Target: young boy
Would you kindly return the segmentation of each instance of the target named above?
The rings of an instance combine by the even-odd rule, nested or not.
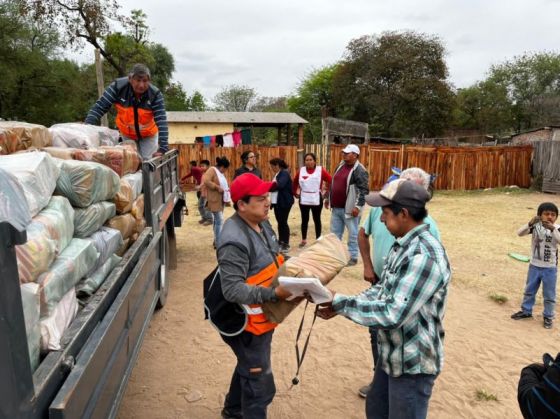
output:
[[[557,262],[557,247],[560,240],[560,226],[555,223],[558,216],[558,209],[556,205],[548,201],[539,205],[536,216],[531,219],[529,223],[520,228],[518,232],[519,236],[532,234],[532,253],[521,311],[515,313],[510,317],[515,320],[523,319],[532,317],[532,311],[535,301],[535,296],[542,281],[543,287],[544,309],[543,315],[544,319],[544,327],[548,329],[552,328],[556,298]]]

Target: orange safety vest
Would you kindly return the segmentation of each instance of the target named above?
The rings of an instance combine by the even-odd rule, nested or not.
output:
[[[155,122],[152,107],[152,103],[156,98],[159,91],[155,86],[150,85],[148,91],[142,95],[141,99],[137,99],[127,77],[116,79],[115,86],[117,100],[114,104],[117,111],[116,124],[121,134],[131,139],[136,140],[140,138],[152,137],[158,133],[158,128]]]
[[[245,330],[255,335],[260,335],[270,331],[277,327],[277,323],[270,322],[265,315],[260,304],[252,304],[248,305],[244,304],[243,306],[248,314],[248,321]],[[273,262],[256,274],[246,279],[247,285],[266,287],[271,287],[273,279],[278,270],[278,268],[274,262]],[[280,254],[277,258],[278,266],[280,266],[284,263],[284,257]]]

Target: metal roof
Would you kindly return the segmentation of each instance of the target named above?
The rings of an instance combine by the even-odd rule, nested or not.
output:
[[[305,124],[309,122],[294,113],[280,112],[190,112],[168,111],[167,116],[168,122],[207,123],[223,123],[246,124]]]

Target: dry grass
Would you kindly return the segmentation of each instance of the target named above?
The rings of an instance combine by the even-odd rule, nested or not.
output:
[[[476,400],[479,401],[498,401],[498,397],[494,394],[490,393],[483,389],[478,389],[475,394]]]

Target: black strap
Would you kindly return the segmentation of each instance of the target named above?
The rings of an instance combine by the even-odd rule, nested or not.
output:
[[[295,375],[292,381],[292,386],[299,384],[299,375],[300,369],[304,359],[308,346],[313,327],[317,317],[318,306],[315,307],[312,323],[303,348],[300,356],[300,354],[298,342],[301,335],[305,318],[305,315],[309,301],[306,301],[306,303],[300,324],[298,330],[296,338],[296,344],[295,344],[297,363],[297,370]]]

